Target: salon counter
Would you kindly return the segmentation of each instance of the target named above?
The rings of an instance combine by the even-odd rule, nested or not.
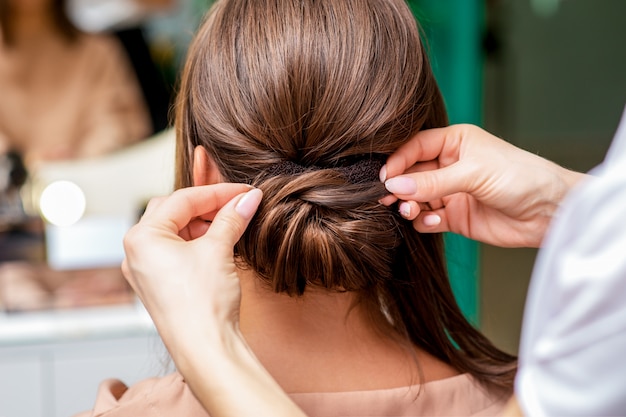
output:
[[[149,316],[140,304],[112,307],[88,308],[63,311],[54,311],[8,314],[0,314],[0,417],[66,417],[93,407],[98,385],[104,379],[117,377],[129,385],[147,377],[163,375],[172,371],[172,365]]]

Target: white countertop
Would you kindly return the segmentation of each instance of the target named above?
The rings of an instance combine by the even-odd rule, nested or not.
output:
[[[39,312],[15,313],[0,313],[0,347],[20,346],[45,343],[66,342],[73,340],[79,340],[146,335],[156,334],[156,330],[150,317],[141,304],[137,303],[122,306],[43,311]]]

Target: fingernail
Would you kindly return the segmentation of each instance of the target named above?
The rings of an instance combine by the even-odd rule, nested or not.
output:
[[[384,183],[386,179],[387,173],[387,171],[386,164],[382,166],[379,173],[379,178],[382,183]]]
[[[399,206],[399,211],[402,217],[407,218],[409,218],[411,213],[410,204],[406,202],[402,202]]]
[[[235,211],[245,219],[247,220],[251,219],[254,215],[261,201],[263,195],[261,189],[254,189],[249,191],[240,199],[235,208]]]
[[[429,214],[424,217],[423,220],[424,225],[427,226],[431,227],[439,225],[441,222],[441,218],[439,215],[433,214]]]
[[[404,177],[395,177],[385,181],[385,186],[388,191],[394,194],[406,195],[413,194],[417,191],[417,186],[414,180],[408,177]]]

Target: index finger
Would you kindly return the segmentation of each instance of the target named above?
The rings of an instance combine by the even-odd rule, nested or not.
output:
[[[191,220],[219,209],[236,196],[250,190],[251,186],[244,184],[222,183],[210,185],[190,187],[177,190],[163,201],[149,213],[145,214],[140,222],[156,225],[160,227],[164,226],[169,230],[177,234],[181,230],[188,225]]]
[[[447,127],[443,128],[437,128],[425,130],[419,132],[407,142],[398,148],[386,161],[386,179],[402,174],[417,162],[421,162],[434,160],[438,158],[446,147],[446,143],[450,138],[450,131],[452,127]]]

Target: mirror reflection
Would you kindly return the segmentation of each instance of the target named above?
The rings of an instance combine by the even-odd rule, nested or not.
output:
[[[123,257],[121,237],[136,220],[147,199],[170,190],[173,137],[169,129],[168,114],[178,66],[186,46],[188,30],[180,30],[181,25],[194,27],[190,5],[172,0],[105,1],[97,0],[0,0],[0,309],[10,313],[26,311],[130,303],[133,297],[121,274],[119,265]]]

